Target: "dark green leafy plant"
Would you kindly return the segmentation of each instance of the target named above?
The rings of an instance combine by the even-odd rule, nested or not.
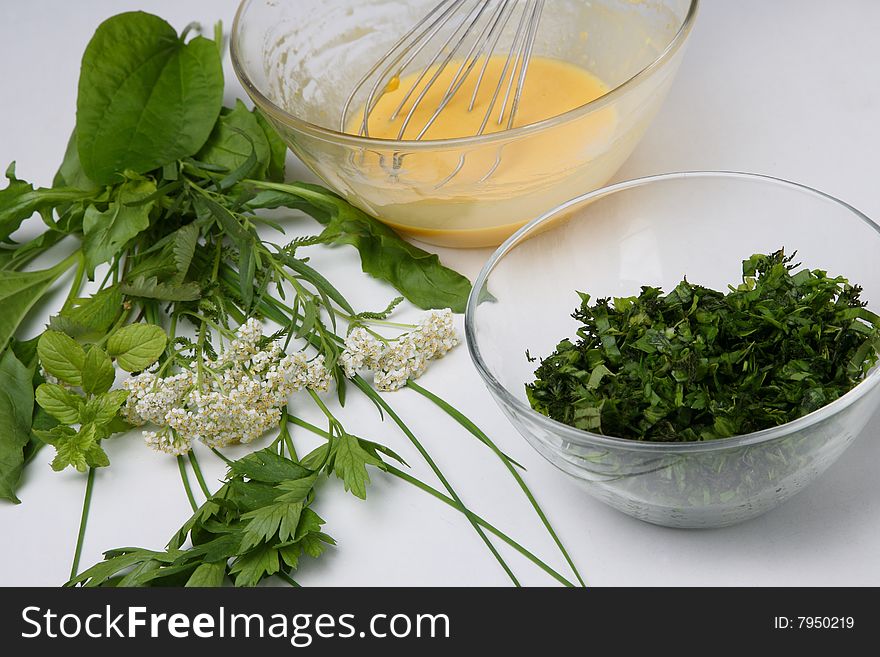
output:
[[[408,482],[461,512],[515,585],[519,582],[487,534],[503,540],[565,586],[572,583],[464,506],[448,479],[388,402],[360,376],[353,376],[338,365],[344,326],[401,325],[385,321],[400,299],[378,312],[359,312],[303,255],[307,247],[350,244],[358,250],[364,271],[388,283],[418,307],[463,310],[470,287],[468,280],[333,193],[316,185],[283,182],[286,146],[266,118],[240,103],[224,109],[219,25],[213,40],[176,33],[162,18],[131,11],[104,21],[90,42],[82,61],[75,129],[51,188],[36,188],[7,169],[8,186],[0,192],[0,368],[0,420],[13,429],[0,437],[0,496],[13,501],[22,470],[44,444],[57,449],[53,467],[88,470],[80,530],[72,566],[71,582],[91,585],[252,585],[274,574],[287,579],[303,554],[317,555],[331,540],[319,530],[323,521],[310,509],[319,475],[335,475],[353,495],[365,499],[372,467]],[[343,405],[349,380],[399,427],[443,484],[448,496],[392,466],[383,456],[403,463],[388,447],[349,434],[314,390],[310,397],[329,420],[326,432],[286,412],[273,447],[233,462],[221,490],[210,492],[193,451],[177,456],[181,480],[195,515],[163,551],[128,548],[109,552],[106,560],[77,577],[96,469],[110,464],[101,441],[130,427],[118,414],[128,391],[112,389],[117,371],[158,374],[188,370],[197,378],[217,375],[207,366],[235,336],[235,326],[272,321],[278,330],[267,342],[285,339],[286,353],[303,347],[321,356]],[[14,338],[24,320],[59,280],[73,269],[70,293],[41,335],[24,343]],[[319,236],[283,238],[290,217],[270,219],[259,212],[269,207],[304,211],[324,227]],[[460,416],[461,424],[502,458],[582,583],[582,579],[511,461],[474,425]],[[288,421],[321,435],[327,442],[298,462],[287,427]],[[75,251],[54,267],[40,271],[23,271],[29,262],[63,242]],[[47,231],[19,245],[13,234],[37,212]],[[190,469],[207,501],[199,508],[186,473]],[[413,388],[450,414],[458,411],[421,388]],[[81,293],[86,278],[97,283],[90,296]],[[264,235],[272,230],[281,236],[270,242]]]
[[[589,295],[581,294],[582,303],[572,316],[583,323],[576,342],[562,340],[553,354],[543,359],[526,391],[533,409],[574,427],[613,436],[650,441],[689,441],[710,440],[759,430],[786,423],[830,403],[855,386],[876,363],[880,346],[880,318],[859,300],[861,288],[821,270],[798,269],[781,250],[769,255],[754,255],[743,263],[743,282],[726,294],[684,281],[666,296],[656,287],[643,287],[639,297],[601,299],[591,305]]]

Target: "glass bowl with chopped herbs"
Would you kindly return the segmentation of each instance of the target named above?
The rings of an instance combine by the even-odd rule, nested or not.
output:
[[[878,354],[880,347],[880,228],[852,206],[814,189],[770,177],[730,172],[695,172],[656,176],[617,184],[572,200],[524,227],[496,251],[477,279],[467,308],[466,333],[471,355],[490,392],[516,428],[536,450],[605,503],[641,520],[672,527],[711,527],[729,525],[760,515],[792,496],[825,471],[861,432],[880,404]]]

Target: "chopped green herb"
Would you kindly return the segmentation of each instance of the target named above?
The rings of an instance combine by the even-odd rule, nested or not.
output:
[[[712,440],[773,427],[793,420],[830,403],[854,387],[877,362],[880,345],[880,318],[860,301],[861,288],[842,277],[831,277],[823,270],[800,269],[781,250],[769,255],[754,255],[743,263],[743,282],[725,294],[684,280],[665,296],[660,288],[644,286],[637,297],[599,299],[591,305],[589,295],[579,293],[583,302],[572,316],[582,323],[576,342],[561,340],[554,353],[540,362],[534,381],[525,387],[533,409],[574,427],[611,436],[658,442]]]

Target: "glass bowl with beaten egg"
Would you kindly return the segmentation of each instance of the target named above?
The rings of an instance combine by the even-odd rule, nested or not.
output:
[[[545,4],[536,27],[531,55],[513,121],[507,121],[513,103],[502,103],[522,69],[520,57],[508,65],[508,53],[519,53],[517,18],[508,21],[449,100],[446,92],[470,62],[465,48],[441,71],[444,37],[422,49],[414,48],[395,67],[370,72],[396,42],[438,5],[437,0],[243,0],[234,21],[231,42],[232,64],[247,93],[276,127],[294,153],[332,189],[357,206],[405,234],[426,242],[453,247],[482,247],[497,245],[530,219],[568,199],[605,184],[634,149],[664,99],[679,66],[696,14],[698,0],[560,0]],[[443,28],[452,30],[471,17],[463,3],[454,2],[455,15]],[[501,11],[526,0],[498,1],[498,7],[477,1],[472,10]],[[394,77],[381,78],[390,69]]]

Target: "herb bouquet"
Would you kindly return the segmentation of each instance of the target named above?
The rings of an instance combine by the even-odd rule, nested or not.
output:
[[[565,585],[573,583],[466,506],[438,466],[383,393],[405,387],[421,395],[494,452],[520,486],[582,585],[582,580],[513,462],[471,420],[413,380],[457,344],[451,313],[462,311],[471,284],[432,255],[400,239],[394,232],[320,186],[284,182],[286,147],[264,117],[239,102],[224,108],[220,26],[211,40],[187,28],[180,36],[165,20],[139,11],[113,16],[99,27],[82,57],[75,131],[51,188],[36,188],[7,168],[8,185],[0,191],[0,426],[0,496],[14,503],[21,473],[48,444],[54,451],[52,469],[75,468],[85,476],[85,501],[70,583],[88,586],[222,585],[252,586],[274,575],[290,582],[304,555],[318,557],[333,541],[312,505],[327,475],[336,477],[351,494],[365,499],[371,470],[403,480],[460,511],[514,584],[519,581],[494,544],[500,539]],[[147,446],[176,459],[193,514],[161,550],[127,548],[108,551],[104,560],[80,573],[79,560],[96,470],[111,466],[103,441],[139,427]],[[382,310],[360,309],[308,261],[314,248],[349,244],[358,250],[364,272],[393,286],[401,294]],[[438,490],[409,474],[402,459],[386,445],[348,431],[333,409],[352,392],[364,396],[409,440],[443,486]],[[24,340],[19,329],[61,281],[70,282],[66,300],[39,335]],[[219,489],[210,489],[192,447],[197,441],[206,444],[229,469]],[[320,229],[313,235],[290,240],[283,237],[290,209],[311,216]],[[428,312],[416,326],[390,321],[391,313],[404,299]],[[293,427],[309,430],[322,440],[317,448],[300,456],[291,437]],[[295,414],[289,400],[314,405],[327,420],[322,428]],[[43,231],[27,241],[16,240],[17,231],[36,214],[43,220]],[[236,443],[262,446],[234,461],[221,450]],[[58,262],[42,270],[31,265],[38,257]]]

